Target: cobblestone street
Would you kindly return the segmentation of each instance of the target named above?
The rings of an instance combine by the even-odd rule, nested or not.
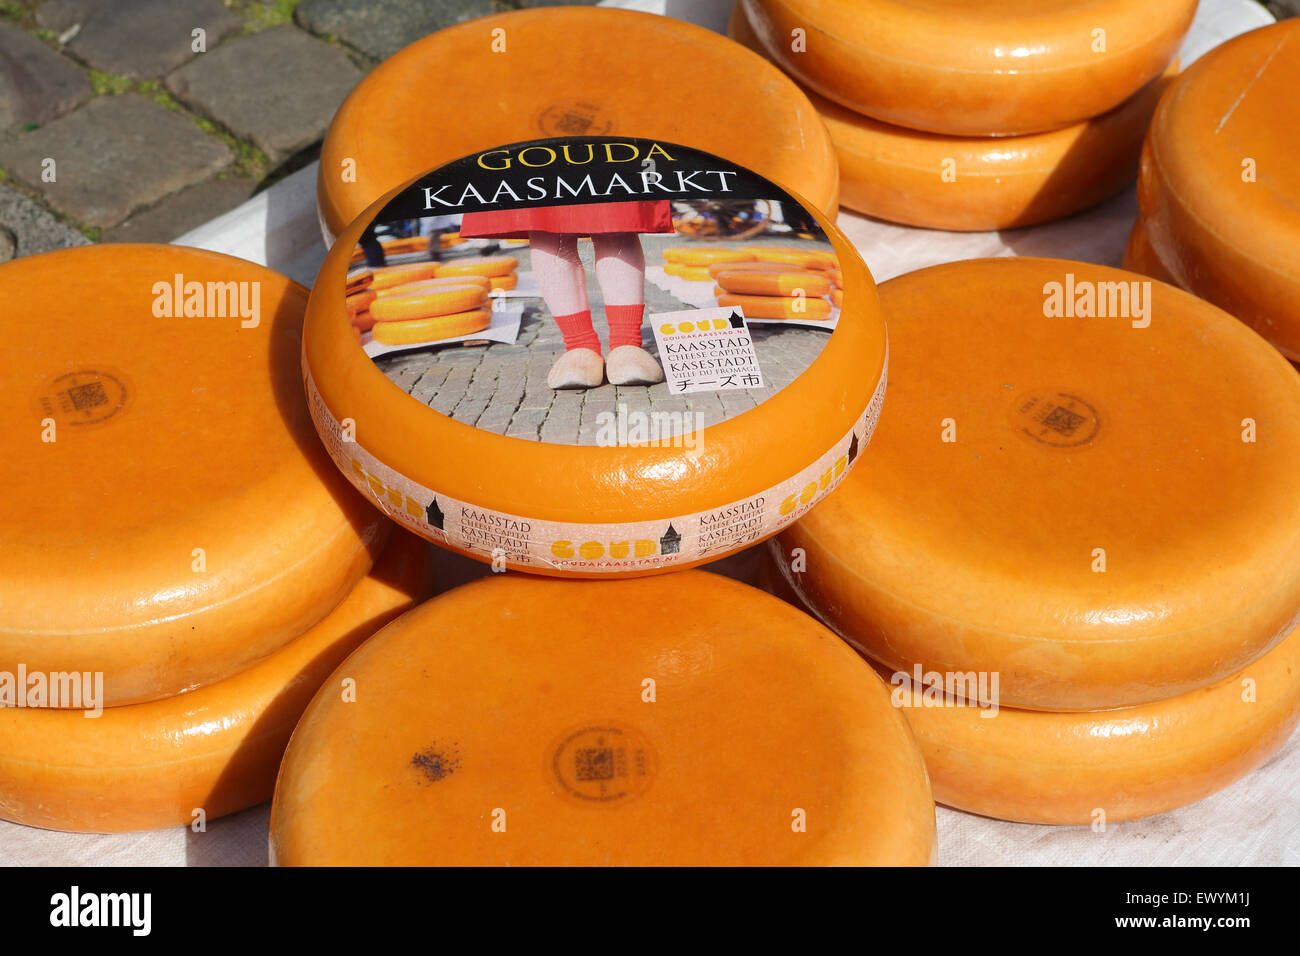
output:
[[[530,298],[526,302],[519,339],[512,345],[496,343],[415,350],[380,359],[379,367],[408,393],[452,418],[506,436],[565,443],[594,444],[602,413],[616,413],[621,404],[630,412],[701,415],[705,427],[758,405],[803,372],[824,346],[829,332],[819,329],[768,324],[750,326],[766,387],[761,389],[671,394],[668,385],[618,387],[608,384],[595,389],[554,391],[546,386],[546,373],[563,349],[561,334],[540,300]],[[596,329],[604,347],[607,340],[599,288],[595,281],[589,241],[579,245],[587,271],[587,289]],[[691,307],[648,282],[646,288],[647,314],[682,310]],[[661,261],[654,249],[683,242],[678,236],[642,236],[649,264]],[[520,260],[520,272],[530,271],[527,247],[509,250]],[[647,320],[643,328],[643,347],[654,353],[654,339]]]

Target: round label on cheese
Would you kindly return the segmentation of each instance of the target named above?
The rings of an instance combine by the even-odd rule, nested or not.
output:
[[[1204,55],[1173,85],[1154,116],[1143,153],[1138,194],[1145,232],[1154,254],[1179,286],[1208,300],[1250,325],[1292,360],[1300,360],[1300,186],[1296,157],[1300,152],[1300,122],[1295,121],[1295,91],[1300,81],[1300,21],[1292,18],[1237,36]]]
[[[880,287],[891,336],[890,398],[865,461],[836,492],[781,536],[801,594],[813,609],[863,652],[895,669],[998,675],[1005,705],[1046,710],[1094,710],[1142,703],[1190,691],[1238,671],[1284,638],[1300,617],[1300,377],[1262,338],[1217,308],[1166,284],[1115,269],[1058,259],[1002,258],[951,263],[902,276]]]
[[[47,829],[86,832],[153,830],[214,820],[270,799],[283,752],[299,717],[334,669],[372,633],[432,593],[431,547],[421,538],[395,531],[370,572],[325,617],[276,653],[233,677],[166,699],[105,709],[61,710],[0,707],[0,819]],[[342,695],[342,684],[329,688]]]
[[[885,336],[869,273],[842,236],[799,196],[728,160],[662,140],[574,137],[511,143],[464,157],[402,186],[358,218],[326,262],[312,295],[304,368],[316,423],[339,467],[397,521],[438,543],[486,560],[545,573],[622,574],[671,570],[714,559],[762,539],[796,518],[843,478],[869,440],[884,395]],[[427,239],[400,259],[386,252],[399,238],[444,232],[485,244],[459,253]],[[832,271],[845,285],[834,301]],[[713,268],[727,266],[716,286]]]
[[[279,274],[241,259],[175,246],[107,245],[24,257],[0,267],[0,288],[14,327],[10,345],[1,351],[0,441],[6,491],[0,504],[0,703],[79,708],[90,693],[106,706],[153,700],[225,678],[260,661],[320,620],[367,571],[389,528],[335,471],[317,439],[301,390],[299,359],[307,291]],[[72,674],[82,689],[68,698]]]
[[[335,114],[324,140],[317,186],[319,210],[327,244],[376,199],[419,174],[472,153],[538,137],[593,136],[618,140],[633,136],[685,144],[739,160],[763,176],[785,184],[833,217],[837,207],[838,171],[830,140],[814,109],[796,85],[773,66],[712,31],[674,18],[633,11],[582,6],[553,6],[478,18],[429,34],[383,61],[358,84]]]
[[[271,820],[272,862],[286,865],[926,865],[934,852],[934,810],[921,757],[879,678],[852,650],[815,620],[767,594],[715,574],[687,572],[655,578],[604,582],[559,581],[518,574],[493,575],[448,592],[397,619],[353,654],[334,674],[359,689],[351,702],[329,687],[312,702],[294,734],[276,787]],[[608,629],[592,625],[613,607],[619,620]]]

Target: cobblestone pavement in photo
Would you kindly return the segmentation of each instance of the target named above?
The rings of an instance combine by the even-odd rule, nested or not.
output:
[[[563,352],[562,337],[540,299],[526,298],[519,337],[515,344],[458,345],[420,349],[382,357],[376,361],[387,376],[416,398],[451,418],[501,435],[568,444],[595,444],[601,413],[617,414],[620,405],[630,412],[679,414],[690,418],[672,419],[696,424],[696,413],[705,427],[755,407],[802,373],[820,352],[830,334],[824,330],[796,326],[758,325],[750,327],[766,386],[760,389],[671,394],[667,382],[652,387],[603,385],[595,389],[554,391],[546,386],[546,375],[555,359]],[[595,326],[603,347],[608,343],[599,290],[592,267],[590,242],[579,244],[587,272],[587,289]],[[649,282],[646,287],[647,314],[692,308]],[[661,261],[654,248],[684,242],[679,236],[642,236],[649,264]],[[530,271],[527,246],[507,250],[520,261],[519,271]],[[643,347],[655,354],[654,338],[647,321],[643,326]],[[790,238],[776,238],[772,244],[790,244]]]

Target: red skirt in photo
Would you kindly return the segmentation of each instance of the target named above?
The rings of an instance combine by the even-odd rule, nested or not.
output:
[[[526,238],[533,232],[586,236],[614,233],[673,233],[670,203],[666,200],[656,200],[550,206],[465,213],[459,232],[462,238]]]

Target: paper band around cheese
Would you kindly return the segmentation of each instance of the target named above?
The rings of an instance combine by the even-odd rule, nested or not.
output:
[[[324,139],[316,194],[327,244],[376,199],[422,172],[475,151],[539,136],[596,135],[616,140],[638,137],[681,143],[739,160],[762,176],[787,185],[833,216],[838,202],[838,174],[834,152],[824,126],[802,92],[776,68],[710,30],[670,18],[634,11],[572,6],[523,10],[474,19],[433,33],[390,56],[362,80],[337,111]],[[426,123],[428,77],[438,75],[438,102],[470,104],[449,123]]]
[[[640,575],[685,568],[744,548],[796,520],[841,481],[869,440],[884,396],[885,334],[869,272],[849,244],[819,212],[802,209],[830,241],[773,249],[782,260],[804,260],[843,268],[846,304],[836,327],[808,334],[824,336],[802,373],[761,395],[750,411],[735,415],[718,406],[720,419],[654,441],[625,428],[611,447],[494,435],[429,407],[431,391],[418,400],[396,385],[357,344],[345,322],[342,289],[350,251],[370,220],[402,222],[417,216],[426,190],[457,182],[456,176],[483,176],[482,167],[471,156],[390,193],[349,228],[326,261],[313,292],[304,353],[305,379],[317,427],[341,471],[392,519],[443,546],[491,562],[545,574],[573,576]],[[659,172],[720,167],[739,196],[785,204],[790,217],[802,201],[730,162],[682,147],[660,144]],[[496,153],[565,156],[561,143],[586,144],[587,140],[551,140],[494,148]],[[829,314],[826,301],[811,299],[809,311],[779,318],[819,318],[818,304]],[[611,175],[600,163],[581,165],[581,177]],[[657,335],[664,323],[648,308],[644,326]],[[552,398],[553,406],[581,406],[581,395]],[[383,344],[392,324],[380,321],[371,334]],[[412,365],[402,380],[416,382],[428,366]],[[656,242],[681,241],[681,236],[665,235]],[[758,256],[774,248],[747,247]],[[499,370],[480,376],[491,384]],[[623,403],[632,388],[620,385]],[[646,151],[648,141],[628,140]]]
[[[205,823],[270,799],[285,746],[301,714],[338,664],[376,630],[429,595],[432,585],[430,550],[427,541],[396,531],[374,567],[331,612],[284,648],[240,674],[176,697],[110,709],[90,718],[82,712],[0,708],[0,819],[48,829],[87,832],[125,832],[194,824],[200,810]],[[330,683],[326,692],[342,695],[344,687]]]
[[[1148,242],[1177,285],[1214,303],[1255,329],[1292,360],[1300,360],[1300,187],[1296,156],[1300,153],[1300,122],[1296,122],[1295,92],[1300,81],[1300,20],[1286,20],[1237,36],[1201,57],[1172,87],[1155,113],[1143,152],[1138,197]]]
[[[16,322],[13,342],[0,352],[2,454],[9,468],[0,520],[0,700],[31,688],[4,687],[3,675],[77,674],[102,676],[104,703],[111,706],[158,699],[223,679],[264,659],[318,621],[367,572],[389,526],[334,471],[315,434],[302,393],[299,363],[307,290],[275,272],[241,259],[174,245],[100,245],[24,257],[0,267],[6,309]],[[353,335],[339,276],[339,319],[342,335]]]
[[[861,651],[897,670],[999,671],[1004,705],[1047,710],[1091,710],[1137,704],[1191,691],[1239,671],[1290,633],[1300,615],[1300,377],[1268,344],[1224,312],[1173,287],[1118,270],[1063,260],[1008,258],[951,263],[902,276],[880,286],[891,336],[890,400],[864,464],[835,493],[781,537],[785,553],[802,548],[801,597]],[[1143,299],[1142,314],[1115,315],[1124,290]],[[1106,317],[1084,306],[1105,304]]]
[[[349,658],[335,675],[356,681],[357,701],[345,704],[332,689],[317,695],[295,733],[276,787],[271,823],[272,861],[279,865],[834,865],[926,865],[934,854],[934,810],[920,755],[883,685],[860,658],[818,622],[762,592],[710,573],[686,572],[649,579],[597,582],[558,581],[517,574],[494,575],[446,593],[394,621]],[[620,620],[613,630],[590,626],[613,609]]]
[[[1157,0],[1137,5],[1124,0],[1067,0],[1047,5],[1030,0],[1006,4],[972,4],[963,0],[922,0],[905,4],[878,0],[740,0],[761,41],[778,64],[800,83],[856,112],[896,126],[962,136],[1014,135],[1058,129],[1112,110],[1161,73],[1176,52],[1196,10],[1197,0]]]

